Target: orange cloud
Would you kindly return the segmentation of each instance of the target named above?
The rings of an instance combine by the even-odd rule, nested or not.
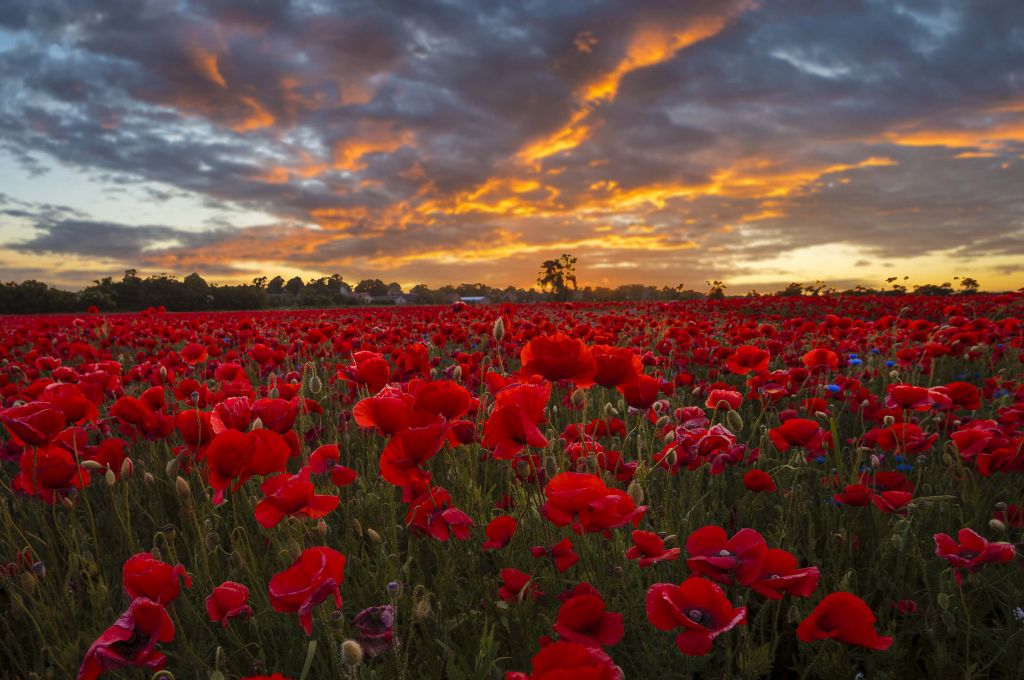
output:
[[[195,48],[190,51],[190,57],[195,68],[210,82],[222,88],[227,87],[227,83],[219,69],[218,59],[218,55],[214,52],[199,48]]]
[[[335,168],[352,172],[366,168],[362,157],[372,153],[392,153],[403,147],[414,143],[415,137],[412,131],[398,128],[392,123],[383,121],[363,121],[358,125],[356,134],[336,145],[334,149],[333,164]]]

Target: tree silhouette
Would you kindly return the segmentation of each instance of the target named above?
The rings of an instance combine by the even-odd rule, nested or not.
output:
[[[557,259],[547,260],[542,263],[540,275],[537,282],[542,291],[551,292],[555,298],[560,300],[568,297],[570,286],[572,290],[577,290],[577,280],[575,274],[576,257],[564,253]]]

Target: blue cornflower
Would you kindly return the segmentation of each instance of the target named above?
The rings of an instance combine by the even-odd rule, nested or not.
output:
[[[829,391],[829,392],[836,393],[840,392],[842,388],[838,385],[834,384],[828,384],[825,389]]]

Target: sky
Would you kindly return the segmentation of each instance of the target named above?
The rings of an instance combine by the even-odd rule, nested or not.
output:
[[[498,286],[534,286],[541,261],[575,254],[580,285],[639,283],[704,289],[706,280],[723,280],[732,292],[778,289],[791,281],[880,286],[888,276],[909,276],[908,286],[973,277],[987,290],[1012,290],[1024,286],[1024,3],[1019,0],[516,0],[4,0],[0,20],[0,280],[39,279],[72,289],[132,267],[145,274],[198,272],[212,282],[243,282],[257,276],[375,278],[411,285],[477,282]]]

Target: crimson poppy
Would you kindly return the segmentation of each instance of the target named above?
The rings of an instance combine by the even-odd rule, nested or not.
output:
[[[749,528],[741,529],[729,539],[723,527],[708,525],[691,533],[686,542],[686,550],[690,556],[686,561],[687,566],[692,570],[718,582],[729,585],[735,581],[742,585],[750,585],[757,577],[768,551],[766,541],[759,532]]]
[[[744,486],[749,490],[755,493],[768,492],[773,492],[777,490],[776,484],[770,474],[762,470],[755,469],[749,471],[744,475],[743,480]]]
[[[522,451],[527,445],[542,448],[548,446],[548,441],[538,427],[544,421],[544,411],[550,395],[550,383],[513,385],[501,390],[496,396],[494,408],[484,426],[483,446],[492,448],[494,457],[500,460],[510,460]]]
[[[395,433],[382,451],[379,462],[380,473],[386,481],[397,486],[404,487],[414,483],[427,483],[431,476],[422,466],[441,449],[445,440],[441,419],[423,427],[410,427]]]
[[[134,599],[125,612],[89,646],[77,676],[77,680],[94,680],[107,671],[123,668],[137,667],[155,671],[165,667],[167,657],[155,649],[158,643],[172,641],[175,631],[173,623],[165,608],[160,604],[145,597],[139,597]]]
[[[225,581],[214,588],[210,596],[206,598],[205,603],[206,611],[211,622],[220,622],[226,629],[230,619],[240,617],[247,618],[251,616],[253,612],[252,608],[247,604],[249,596],[249,589],[242,584],[231,581]]]
[[[746,607],[734,608],[719,586],[704,578],[692,576],[678,586],[670,583],[656,583],[648,589],[646,597],[646,610],[649,621],[659,630],[670,631],[682,627],[683,631],[677,635],[675,642],[681,653],[690,656],[702,656],[711,651],[713,639],[737,626],[746,622]]]
[[[521,352],[522,367],[520,373],[524,376],[540,375],[549,381],[570,380],[579,388],[593,386],[597,368],[597,364],[590,350],[582,341],[571,338],[561,332],[548,336],[535,337],[524,346]]]
[[[29,446],[41,446],[46,444],[56,437],[59,432],[64,429],[66,422],[65,414],[51,403],[40,401],[35,401],[20,405],[0,410],[0,422],[6,427],[16,442]]]
[[[19,472],[12,481],[13,488],[23,493],[35,495],[49,503],[56,503],[64,492],[72,488],[81,488],[91,480],[87,471],[79,466],[70,452],[58,445],[51,444],[23,450],[18,460]]]
[[[769,429],[769,436],[773,443],[780,452],[786,452],[792,447],[800,447],[805,448],[809,457],[823,455],[829,443],[829,438],[826,433],[816,421],[807,419],[795,418],[790,418],[777,427]]]
[[[826,595],[809,616],[798,625],[797,636],[802,642],[810,642],[825,639],[833,639],[846,644],[857,645],[883,651],[889,648],[893,641],[892,637],[880,636],[875,629],[876,617],[864,600],[850,593],[844,592],[836,592]]]
[[[594,345],[591,350],[596,366],[594,382],[602,387],[611,388],[631,382],[643,372],[643,366],[640,359],[632,349],[624,347],[615,347],[604,345]]]
[[[633,544],[625,554],[626,559],[637,560],[639,567],[643,568],[662,561],[676,561],[681,553],[681,548],[666,549],[664,540],[655,533],[649,531],[635,530],[631,533]]]
[[[770,548],[767,552],[759,570],[757,577],[750,585],[752,590],[769,599],[778,600],[783,598],[783,594],[789,594],[801,597],[808,597],[817,587],[820,574],[818,567],[798,568],[797,558],[786,550]]]
[[[946,560],[952,566],[957,582],[962,582],[963,572],[974,573],[981,569],[985,564],[1011,562],[1016,551],[1012,544],[1004,542],[990,542],[974,531],[968,528],[958,530],[957,541],[946,534],[936,533],[933,537],[936,547],[936,556]]]
[[[508,545],[517,530],[518,523],[515,518],[507,515],[501,515],[491,520],[485,529],[485,533],[488,539],[483,544],[482,548],[484,551],[501,549]]]
[[[513,568],[505,568],[500,571],[500,576],[502,583],[497,595],[506,602],[519,602],[528,595],[536,599],[543,595],[535,581],[529,574]]]
[[[744,345],[736,348],[726,359],[726,366],[730,372],[739,375],[747,375],[752,372],[759,373],[768,369],[771,355],[769,351],[752,346]]]
[[[223,502],[225,494],[230,486],[232,491],[238,489],[247,480],[256,475],[267,475],[277,472],[284,472],[291,450],[287,442],[281,435],[265,429],[258,429],[246,432],[240,432],[236,430],[226,430],[215,436],[207,451],[206,460],[209,472],[209,482],[214,491],[214,503],[219,504]]]
[[[623,674],[611,658],[600,648],[562,641],[553,643],[544,647],[531,659],[531,673],[507,672],[504,680],[567,680],[571,678],[578,680],[623,680]]]
[[[156,558],[149,551],[132,555],[124,564],[122,570],[123,589],[130,598],[146,597],[165,606],[178,597],[181,590],[181,578],[187,587],[191,587],[192,580],[182,564],[170,565]]]
[[[271,604],[276,611],[284,613],[298,613],[299,623],[308,636],[312,634],[312,610],[331,596],[336,610],[342,607],[340,588],[343,581],[346,558],[340,553],[328,547],[316,546],[303,551],[295,562],[287,569],[274,575],[269,582],[269,594]]]
[[[617,645],[624,635],[623,614],[608,612],[604,601],[600,594],[589,584],[580,584],[561,605],[553,629],[563,640],[591,647],[607,647]]]
[[[571,542],[569,538],[564,538],[556,544],[549,546],[535,546],[529,548],[530,553],[536,558],[547,556],[552,558],[559,573],[564,572],[579,561],[579,555],[575,553]]]
[[[278,474],[266,479],[260,487],[265,497],[257,503],[254,509],[256,519],[264,528],[272,528],[287,516],[303,515],[310,518],[315,519],[325,516],[339,506],[340,500],[336,495],[315,495],[314,486],[310,480],[310,467],[304,467],[296,474]]]

